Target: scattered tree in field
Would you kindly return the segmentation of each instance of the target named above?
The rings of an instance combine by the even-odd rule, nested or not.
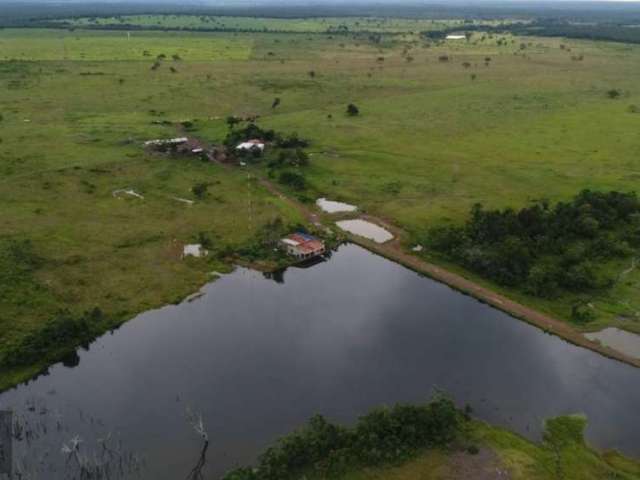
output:
[[[197,183],[192,187],[192,191],[193,193],[198,199],[202,199],[206,197],[208,193],[209,184],[207,183]]]
[[[474,81],[475,81],[477,77],[478,76],[474,73],[470,75],[471,80]]]
[[[636,105],[631,105],[628,107],[628,111],[631,113],[640,113],[640,107],[639,107]],[[2,116],[0,114],[0,121],[2,120]]]
[[[173,60],[176,61],[180,61],[181,59],[181,57],[177,54],[173,54],[172,57]]]
[[[161,63],[157,61],[156,62],[155,61],[151,67],[151,70],[157,70],[161,65]]]
[[[449,60],[449,56],[447,55],[440,55],[438,58],[439,61],[442,62],[448,62]]]
[[[355,104],[351,103],[347,106],[347,114],[350,116],[358,116],[360,112],[358,107]]]
[[[170,68],[171,73],[176,73],[178,72],[176,68],[172,66]]]
[[[620,90],[616,89],[611,89],[607,91],[607,96],[612,99],[615,99],[621,96],[621,94]]]
[[[467,69],[471,67],[471,63],[469,62],[463,62],[462,65],[465,69]]]
[[[308,72],[309,77],[311,78],[315,78],[316,76],[316,72],[313,70],[312,70]]]
[[[274,109],[280,105],[281,101],[279,97],[276,97],[273,102],[271,108]]]

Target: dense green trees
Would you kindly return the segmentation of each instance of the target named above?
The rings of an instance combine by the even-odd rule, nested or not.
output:
[[[292,478],[303,478],[306,472],[322,472],[327,475],[339,473],[350,467],[379,465],[399,462],[409,459],[422,449],[445,446],[454,440],[462,427],[465,416],[458,410],[450,399],[438,394],[433,401],[425,405],[397,405],[391,408],[379,408],[360,418],[352,429],[330,423],[323,416],[314,416],[304,428],[281,439],[276,446],[268,449],[260,458],[256,468],[243,468],[235,470],[224,476],[225,480],[286,480]]]
[[[431,247],[464,266],[503,285],[518,287],[538,297],[555,297],[563,290],[580,293],[591,292],[609,286],[613,280],[605,275],[600,267],[604,261],[630,256],[640,245],[640,201],[635,193],[597,192],[585,190],[569,202],[561,202],[554,206],[543,201],[517,211],[509,208],[502,210],[486,210],[479,204],[474,206],[466,225],[431,229],[427,240]]]

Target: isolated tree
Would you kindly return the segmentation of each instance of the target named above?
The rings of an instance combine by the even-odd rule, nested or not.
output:
[[[281,101],[279,97],[276,97],[273,102],[272,105],[272,109],[274,109],[280,105]]]
[[[313,70],[312,70],[308,72],[308,74],[311,78],[315,78],[316,74],[317,73]]]
[[[358,107],[355,104],[351,103],[347,106],[347,114],[350,116],[355,116],[359,115],[360,112]]]
[[[203,199],[207,196],[209,184],[207,183],[197,183],[192,187],[192,191],[195,196],[199,199]]]
[[[607,93],[608,97],[612,99],[615,99],[621,96],[621,92],[617,89],[610,89]]]

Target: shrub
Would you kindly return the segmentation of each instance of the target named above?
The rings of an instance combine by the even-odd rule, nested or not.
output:
[[[621,96],[621,92],[617,89],[611,89],[607,91],[607,96],[612,99],[615,99]]]
[[[296,190],[302,190],[306,189],[306,180],[303,175],[290,171],[286,171],[281,173],[278,179],[279,183],[290,187]]]
[[[192,187],[192,191],[195,196],[199,199],[203,199],[207,196],[208,192],[208,189],[210,185],[209,183],[197,183]]]
[[[347,106],[347,114],[350,116],[355,116],[359,115],[360,112],[358,107],[354,104],[352,103]]]

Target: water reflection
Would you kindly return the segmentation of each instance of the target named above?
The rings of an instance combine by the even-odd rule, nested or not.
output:
[[[597,445],[640,456],[640,371],[573,346],[354,245],[344,245],[327,261],[308,269],[294,268],[268,277],[242,268],[206,287],[199,300],[146,313],[78,353],[81,363],[74,368],[55,365],[49,374],[0,396],[0,407],[13,406],[23,411],[29,398],[43,398],[49,410],[59,413],[68,430],[59,435],[39,438],[29,453],[48,451],[47,462],[60,461],[60,442],[77,433],[87,440],[116,431],[127,449],[147,459],[142,479],[183,479],[196,463],[202,444],[185,416],[186,410],[201,413],[211,441],[204,474],[213,478],[234,465],[251,462],[265,446],[319,412],[335,420],[348,422],[377,404],[424,401],[436,387],[450,392],[461,404],[470,403],[480,417],[509,427],[536,439],[545,417],[581,411],[589,416],[588,440]]]

